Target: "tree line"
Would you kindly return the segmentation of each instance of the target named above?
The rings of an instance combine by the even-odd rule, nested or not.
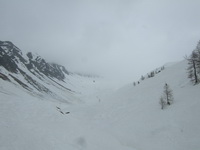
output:
[[[137,84],[141,84],[139,83],[143,81],[146,79],[155,77],[156,75],[165,69],[165,68],[163,65],[162,67],[155,69],[157,70],[152,71],[145,76],[142,75],[139,81],[135,82],[133,82],[133,85],[136,86]]]

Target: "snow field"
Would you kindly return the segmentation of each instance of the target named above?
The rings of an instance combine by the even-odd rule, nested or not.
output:
[[[71,150],[153,150],[186,150],[190,149],[195,150],[200,150],[200,121],[199,117],[200,111],[199,91],[200,85],[194,86],[189,82],[185,69],[187,65],[187,61],[184,61],[167,66],[165,70],[155,76],[154,78],[146,79],[135,87],[131,84],[127,85],[116,91],[109,85],[109,82],[102,79],[96,79],[95,83],[90,80],[85,80],[80,77],[71,77],[69,86],[79,92],[68,95],[71,103],[65,103],[51,99],[50,97],[39,98],[31,95],[7,82],[0,80],[0,150],[7,150]],[[172,105],[167,107],[162,111],[159,104],[159,99],[163,91],[163,87],[165,83],[169,84],[174,94],[174,101]],[[71,112],[68,114],[65,112]]]

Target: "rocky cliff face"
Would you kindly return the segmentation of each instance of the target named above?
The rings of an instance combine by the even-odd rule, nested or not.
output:
[[[26,60],[22,57],[22,53],[20,49],[19,49],[10,42],[4,42],[0,41],[0,65],[2,66],[9,71],[15,73],[17,73],[17,70],[19,61],[23,63],[26,63]]]
[[[0,41],[0,79],[16,84],[31,92],[36,91],[40,93],[44,93],[52,95],[50,96],[58,97],[55,92],[48,88],[48,85],[51,85],[59,89],[70,91],[72,91],[65,86],[66,84],[65,79],[69,74],[69,73],[64,66],[53,63],[49,63],[39,55],[36,55],[30,52],[26,54],[22,54],[24,53],[12,43],[8,41]]]
[[[65,79],[65,74],[69,75],[69,72],[64,68],[66,67],[53,63],[47,63],[44,59],[39,56],[35,56],[30,52],[28,53],[27,54],[29,61],[27,62],[30,62],[26,65],[29,70],[36,70],[36,69],[43,73],[44,74],[49,77],[58,78],[56,79],[61,80]]]
[[[4,42],[0,41],[0,65],[7,69],[8,71],[16,73],[19,71],[19,66],[18,68],[19,63],[23,64],[29,71],[33,72],[33,70],[36,71],[38,71],[44,74],[49,77],[56,78],[59,80],[61,80],[65,79],[65,74],[67,74],[68,76],[69,72],[64,68],[66,67],[56,64],[52,64],[47,62],[41,57],[37,55],[34,55],[30,52],[25,55],[27,55],[27,59],[25,56],[24,57],[22,51],[13,44],[10,42]]]

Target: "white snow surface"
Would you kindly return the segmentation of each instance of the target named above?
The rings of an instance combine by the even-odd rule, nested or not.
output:
[[[0,150],[93,150],[200,150],[200,91],[199,93],[200,85],[193,86],[187,78],[186,70],[187,64],[186,60],[169,66],[163,71],[152,78],[146,79],[136,86],[131,83],[117,90],[110,82],[101,78],[97,79],[87,79],[77,76],[72,77],[67,81],[71,83],[71,88],[76,89],[80,93],[68,94],[69,98],[77,103],[64,103],[60,101],[53,100],[49,97],[39,98],[29,94],[17,86],[4,81],[0,79]],[[163,91],[163,87],[165,83],[169,84],[174,94],[174,103],[162,110],[159,104],[159,99]]]

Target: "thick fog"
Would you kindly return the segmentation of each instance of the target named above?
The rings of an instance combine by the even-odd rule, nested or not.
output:
[[[189,54],[195,47],[200,38],[200,13],[199,8],[200,4],[200,0],[0,0],[0,40],[4,41],[7,40],[11,41],[22,50],[35,52],[50,61],[54,61],[63,65],[70,71],[82,72],[92,74],[96,74],[107,77],[111,77],[114,79],[129,82],[135,81],[142,75],[168,62],[182,60],[184,56]]]

